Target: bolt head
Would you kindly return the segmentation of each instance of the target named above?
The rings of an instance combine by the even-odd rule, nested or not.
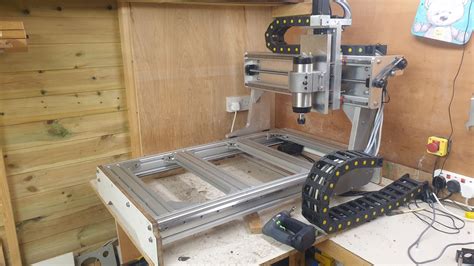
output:
[[[150,243],[153,243],[153,238],[151,237],[149,237],[148,240]]]
[[[126,207],[130,207],[130,203],[128,202],[126,202]]]

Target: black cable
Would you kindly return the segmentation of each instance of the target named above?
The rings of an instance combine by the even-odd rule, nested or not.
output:
[[[456,84],[458,78],[464,62],[465,53],[467,44],[465,44],[471,20],[470,18],[472,5],[474,1],[472,0],[471,0],[469,5],[467,21],[466,30],[465,28],[463,39],[463,47],[461,59],[455,76],[453,80],[451,98],[448,107],[448,113],[450,125],[450,134],[448,138],[448,145],[450,145],[454,131],[453,123],[452,120],[451,107],[455,96],[455,92]],[[449,151],[444,160],[441,169],[441,174],[449,157],[450,153]]]
[[[344,197],[349,197],[360,196],[364,196],[372,193],[376,191],[347,191],[347,192],[340,194],[337,196]]]
[[[382,92],[382,104],[384,104],[389,103],[391,99],[387,88],[388,86],[388,81],[386,81],[383,87]],[[388,100],[385,100],[386,99]]]
[[[304,154],[300,154],[301,158],[302,157],[311,163],[315,163],[315,160],[312,158]]]

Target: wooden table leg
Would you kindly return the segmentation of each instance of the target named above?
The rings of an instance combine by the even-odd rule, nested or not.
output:
[[[119,245],[120,254],[121,262],[123,263],[127,263],[133,261],[142,257],[141,253],[140,252],[135,246],[128,236],[118,223],[116,221],[116,228]]]

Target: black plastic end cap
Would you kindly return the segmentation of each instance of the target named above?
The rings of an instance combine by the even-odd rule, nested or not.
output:
[[[432,181],[432,184],[435,189],[440,190],[445,188],[446,186],[446,180],[441,176],[435,176]]]
[[[398,61],[397,68],[401,70],[402,70],[406,68],[408,64],[408,62],[404,57],[399,63]]]
[[[297,114],[305,113],[309,113],[311,111],[312,107],[293,107],[292,109],[294,113],[299,113]]]

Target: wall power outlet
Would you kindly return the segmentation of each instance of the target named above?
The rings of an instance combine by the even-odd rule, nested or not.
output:
[[[474,198],[474,178],[458,174],[444,170],[438,169],[434,171],[434,176],[440,176],[444,178],[447,183],[451,181],[451,186],[457,187],[459,184],[460,190],[460,192],[463,197],[470,199],[470,198]]]
[[[244,111],[249,110],[250,100],[250,96],[246,95],[248,96],[234,96],[226,97],[226,110],[227,112]],[[237,109],[232,107],[236,107],[238,106],[238,110],[234,110]]]

